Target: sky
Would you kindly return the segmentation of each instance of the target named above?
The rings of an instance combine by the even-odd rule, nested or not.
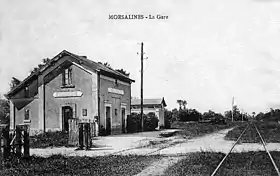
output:
[[[270,108],[280,108],[280,0],[155,0],[150,1],[130,0],[85,0],[81,1],[67,0],[0,0],[0,95],[6,93],[9,89],[9,82],[13,76],[21,80],[28,76],[31,69],[40,63],[43,58],[52,58],[64,49],[79,55],[85,55],[90,59],[95,61],[108,62],[114,68],[122,68],[130,72],[130,77],[136,81],[132,86],[132,97],[140,97],[140,42],[144,43],[145,58],[144,63],[144,98],[159,98],[164,97],[169,109],[178,107],[177,100],[182,99],[188,102],[187,108],[194,108],[202,112],[211,110],[222,112],[231,109],[232,99],[234,95],[236,105],[246,113],[266,111]],[[168,19],[118,20],[109,19],[109,15],[126,15],[124,14],[161,15],[168,16]]]

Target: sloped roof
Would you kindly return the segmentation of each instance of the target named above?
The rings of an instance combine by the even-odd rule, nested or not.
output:
[[[155,99],[143,99],[143,105],[158,105],[163,104],[164,107],[167,106],[165,102],[164,98],[157,98]],[[132,107],[134,105],[141,105],[141,99],[132,99],[131,102]]]
[[[75,54],[69,52],[65,50],[64,50],[51,59],[49,63],[43,67],[39,69],[35,72],[31,74],[26,78],[22,81],[21,80],[20,84],[15,87],[4,96],[8,97],[19,89],[29,81],[33,78],[37,76],[45,70],[55,62],[57,61],[64,56],[68,55],[78,60],[78,64],[85,67],[90,70],[93,71],[97,71],[101,73],[110,77],[118,78],[119,79],[128,82],[136,82],[127,76],[117,71],[107,67],[102,64],[94,62],[94,61],[88,59],[84,56],[79,56]]]

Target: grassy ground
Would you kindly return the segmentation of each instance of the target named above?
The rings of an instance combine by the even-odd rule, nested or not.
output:
[[[276,143],[280,142],[280,124],[279,124],[276,122],[254,122],[262,136],[266,142]],[[247,143],[256,143],[261,142],[261,141],[253,125],[250,125],[246,132],[243,135],[240,140],[240,142]],[[247,124],[243,124],[239,126],[228,132],[225,137],[226,140],[232,140],[236,141],[239,136],[245,128],[246,128]]]
[[[246,153],[234,153],[230,154],[216,174],[218,176],[224,176],[228,175],[233,176],[245,176],[252,175],[256,176],[265,175],[270,176],[277,175],[276,171],[275,171],[273,166],[268,157],[267,153],[263,152],[250,152]],[[185,157],[187,158],[181,160],[177,163],[167,168],[164,175],[167,176],[195,175],[198,176],[209,176],[215,169],[219,163],[226,154],[220,153],[200,152],[198,153],[192,153]],[[270,152],[275,160],[277,166],[280,167],[280,152]]]
[[[181,131],[177,133],[177,134],[182,136],[186,138],[192,138],[202,136],[206,134],[207,134],[224,129],[225,129],[236,126],[247,122],[228,122],[225,124],[220,124],[202,123],[192,123],[178,122],[174,123],[176,124],[172,124],[173,129],[174,128],[178,128],[182,129]]]
[[[133,155],[129,156],[114,156],[92,157],[65,157],[61,155],[54,155],[48,158],[37,157],[33,156],[28,159],[19,159],[21,160],[14,159],[11,161],[6,161],[0,173],[1,176],[20,175],[84,175],[107,176],[120,175],[127,176],[134,175],[142,171],[142,170],[153,162],[158,160],[161,158],[158,156],[137,156]]]

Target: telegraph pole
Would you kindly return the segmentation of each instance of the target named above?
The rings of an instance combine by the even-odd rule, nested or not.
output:
[[[144,56],[143,49],[143,42],[141,42],[141,115],[142,127],[142,131],[144,131],[144,126],[143,111],[143,54]]]

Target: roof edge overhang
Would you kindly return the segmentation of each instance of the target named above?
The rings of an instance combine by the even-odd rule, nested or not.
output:
[[[131,79],[127,77],[126,77],[111,73],[107,71],[100,69],[99,72],[104,75],[109,76],[113,78],[119,79],[119,80],[130,83],[134,82],[136,81]]]
[[[17,91],[17,90],[21,88],[31,80],[31,78],[33,78],[39,75],[39,71],[35,71],[37,72],[33,73],[27,77],[27,78],[20,82],[21,83],[16,86],[6,94],[3,95],[8,99],[10,99],[11,95]]]
[[[79,65],[85,69],[80,63],[83,63],[80,60],[79,56],[76,55],[69,52],[65,50],[64,50],[52,58],[48,64],[39,70],[31,74],[26,78],[22,81],[21,81],[19,85],[16,86],[6,94],[3,95],[8,99],[10,99],[12,95],[18,91],[21,88],[29,81],[31,80],[31,78],[37,77],[51,65],[62,57],[66,55],[70,56],[74,58],[78,61],[79,64],[76,63],[76,65]],[[111,73],[105,70],[99,69],[94,69],[98,72],[102,74],[110,76],[121,80],[130,83],[135,82],[135,80],[133,80],[125,76],[123,76]],[[91,71],[87,69],[87,71],[91,72],[93,71]],[[74,63],[73,61],[72,63]]]

